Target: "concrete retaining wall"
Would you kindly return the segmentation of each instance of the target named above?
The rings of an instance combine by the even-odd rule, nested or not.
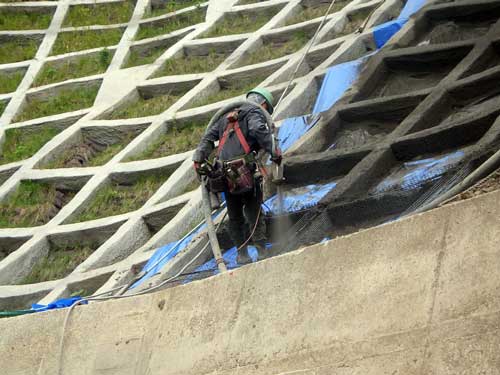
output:
[[[63,360],[63,374],[404,374],[500,374],[500,216],[500,190],[420,215],[348,236],[251,265],[230,273],[145,296],[79,307],[74,311],[69,323]],[[0,352],[2,374],[56,374],[58,346],[65,310],[31,316],[0,320]]]

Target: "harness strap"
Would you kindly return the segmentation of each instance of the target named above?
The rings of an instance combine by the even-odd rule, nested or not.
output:
[[[219,144],[217,152],[217,156],[219,155],[231,131],[235,131],[239,141],[246,155],[252,151],[239,125],[238,118],[238,111],[234,111],[229,113],[226,117],[229,121],[228,125],[225,130]]]

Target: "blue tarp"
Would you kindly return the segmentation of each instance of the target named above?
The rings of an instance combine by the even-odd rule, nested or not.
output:
[[[403,164],[376,186],[374,190],[375,193],[381,193],[392,190],[410,190],[417,189],[426,183],[437,180],[445,173],[459,163],[464,156],[464,151],[456,151],[449,154],[442,156],[407,162]]]
[[[282,151],[286,151],[288,149],[304,134],[310,129],[319,121],[320,117],[319,115],[314,116],[312,115],[307,115],[305,116],[295,117],[286,119],[281,125],[278,130],[278,135],[279,145]]]
[[[373,31],[373,35],[376,45],[378,49],[382,48],[392,37],[394,35],[403,27],[406,21],[400,20],[395,20],[376,26]]]
[[[336,65],[329,68],[324,78],[313,110],[313,115],[327,110],[337,102],[356,79],[358,77],[361,64],[367,59],[364,57],[359,59]]]
[[[60,299],[46,305],[36,304],[32,304],[32,308],[33,312],[39,312],[51,310],[56,309],[71,307],[72,305],[78,301],[82,300],[83,298],[79,296],[75,296],[70,298]],[[80,304],[86,304],[89,302],[85,301],[84,301]]]
[[[336,182],[328,182],[330,183],[318,184],[313,184],[302,187],[292,189],[286,192],[282,193],[282,201],[284,212],[291,213],[300,211],[314,206],[329,192],[336,187]],[[264,204],[263,210],[265,214],[280,215],[277,195],[275,195],[268,199]]]
[[[408,0],[405,5],[398,18],[400,20],[408,20],[412,15],[420,10],[425,4],[427,0]]]

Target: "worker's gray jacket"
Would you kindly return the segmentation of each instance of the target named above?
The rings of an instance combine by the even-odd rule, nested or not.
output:
[[[239,109],[238,121],[243,134],[252,151],[258,151],[262,149],[273,156],[276,154],[276,147],[272,130],[268,127],[267,122],[262,109],[248,105],[244,105]],[[214,143],[222,138],[225,130],[228,125],[228,121],[225,114],[220,119],[207,129],[200,143],[193,156],[193,161],[201,163],[209,157],[214,148]],[[228,136],[222,150],[219,155],[219,160],[230,160],[246,154],[236,134],[233,130]]]

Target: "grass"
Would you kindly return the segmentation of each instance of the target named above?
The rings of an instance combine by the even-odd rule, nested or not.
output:
[[[244,5],[253,4],[265,1],[268,1],[266,0],[241,0],[237,2],[237,5]]]
[[[140,154],[128,158],[126,161],[130,161],[159,158],[173,155],[192,150],[197,146],[205,131],[206,123],[204,122],[195,122],[180,126],[173,124],[166,133],[159,137],[156,141]]]
[[[224,54],[218,54],[214,52],[210,52],[207,56],[184,56],[180,58],[168,59],[158,72],[153,76],[156,77],[175,75],[188,74],[208,72],[213,70],[219,66],[225,59],[228,56]]]
[[[112,113],[107,119],[116,119],[133,118],[150,116],[162,113],[178,100],[180,96],[168,94],[163,95],[150,98],[141,98],[137,101],[133,103],[123,105]]]
[[[141,25],[137,34],[136,39],[140,40],[153,37],[158,35],[167,34],[174,31],[193,25],[204,22],[205,20],[205,10],[203,9],[196,10],[180,14],[169,18],[163,21],[163,23],[157,22],[149,25],[145,24]]]
[[[238,83],[236,87],[231,85],[224,87],[222,87],[220,91],[206,97],[203,97],[199,99],[194,101],[190,106],[190,108],[209,104],[218,102],[227,99],[239,96],[245,93],[254,88],[268,76],[257,76],[250,78],[244,79],[240,79],[236,82],[232,82],[232,84]]]
[[[22,160],[30,157],[61,131],[61,129],[46,126],[36,130],[16,129],[7,129],[5,133],[5,141],[1,148],[0,159],[0,165]]]
[[[272,60],[280,57],[288,55],[297,51],[303,47],[307,43],[309,39],[306,33],[299,31],[295,31],[291,38],[291,39],[284,43],[279,44],[273,43],[269,43],[265,44],[253,52],[247,55],[242,61],[239,65],[248,65],[255,64],[260,62]]]
[[[366,19],[370,13],[371,13],[372,9],[367,9],[365,10],[356,12],[356,13],[348,15],[349,21],[345,27],[340,33],[335,35],[335,37],[339,37],[350,34],[356,31],[360,27],[363,25]]]
[[[22,80],[25,74],[25,70],[21,71],[17,71],[0,73],[0,94],[14,92]]]
[[[48,222],[60,210],[55,204],[61,193],[57,191],[53,184],[33,182],[34,181],[21,181],[17,190],[5,201],[0,203],[0,228],[29,227],[42,225]],[[64,195],[62,206],[66,203],[73,197],[74,193],[68,193]]]
[[[9,41],[2,41],[0,44],[0,64],[18,62],[32,59],[35,56],[38,49],[39,43],[34,39],[18,37],[13,40]]]
[[[81,222],[111,216],[117,215],[133,211],[143,206],[146,202],[157,190],[168,177],[160,174],[151,174],[153,175],[140,176],[137,180],[130,184],[125,185],[114,181],[99,190],[93,200],[79,216],[74,222]]]
[[[2,115],[8,103],[7,101],[0,101],[0,116]]]
[[[63,90],[53,97],[28,100],[27,104],[23,110],[15,119],[15,121],[25,121],[36,118],[68,112],[91,107],[97,94],[99,88],[97,85],[92,87],[76,88]]]
[[[60,168],[80,166],[80,167],[95,166],[99,166],[105,164],[110,160],[137,136],[137,132],[129,132],[114,143],[106,145],[99,150],[94,146],[91,142],[87,141],[83,144],[77,145],[69,148],[63,152],[54,160],[44,165],[44,168],[50,169],[53,168]],[[82,151],[85,152],[85,150],[89,150],[88,156],[90,157],[84,161],[81,165],[77,165],[74,163],[67,165],[76,158],[87,155],[82,155]]]
[[[257,30],[267,23],[278,11],[277,8],[274,12],[268,11],[264,14],[257,15],[252,17],[247,14],[239,13],[229,15],[224,17],[222,21],[220,21],[210,30],[202,35],[201,38],[207,38],[228,35],[249,33]]]
[[[192,6],[199,6],[205,1],[199,0],[183,0],[185,1],[179,0],[175,1],[165,1],[165,3],[160,6],[155,7],[149,11],[145,14],[145,18],[150,18],[158,16],[169,13]]]
[[[35,265],[27,276],[22,279],[19,284],[32,284],[47,281],[60,279],[65,277],[69,274],[80,264],[84,261],[99,247],[99,243],[91,244],[81,243],[73,246],[55,246],[50,249],[48,256],[44,258]]]
[[[52,13],[28,11],[21,9],[0,9],[0,30],[46,30],[50,24],[52,17]]]
[[[285,25],[290,25],[298,23],[303,22],[324,16],[330,5],[329,3],[324,3],[326,4],[321,4],[317,6],[312,6],[304,8],[300,12],[286,20]],[[347,4],[347,0],[343,1],[339,1],[334,4],[329,14],[339,11]]]
[[[127,22],[132,15],[134,8],[134,3],[130,1],[126,0],[118,3],[110,3],[86,5],[71,5],[63,25],[66,27],[72,27],[94,25],[105,25],[123,23]]]
[[[124,67],[125,68],[142,65],[147,64],[154,62],[157,58],[163,54],[163,52],[170,46],[158,46],[139,52],[135,50],[131,50],[130,55],[126,64]]]
[[[72,79],[99,74],[105,72],[111,61],[113,53],[106,49],[102,49],[97,55],[83,56],[76,59],[69,59],[62,62],[49,62],[45,64],[33,83],[34,87],[40,86]]]
[[[90,49],[115,45],[119,42],[123,33],[123,29],[107,29],[105,30],[83,30],[68,32],[63,32],[59,34],[50,54],[55,55]]]

